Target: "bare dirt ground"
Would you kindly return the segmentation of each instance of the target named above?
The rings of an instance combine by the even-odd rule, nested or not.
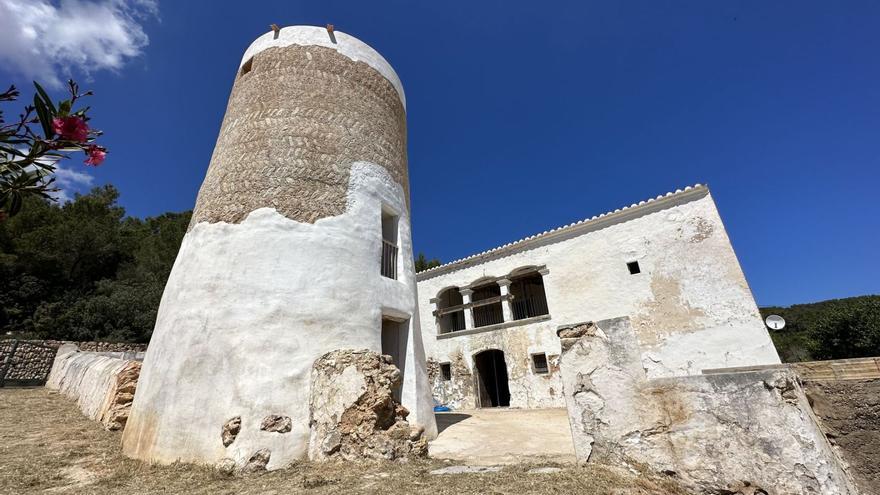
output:
[[[431,456],[452,459],[474,465],[516,464],[522,462],[547,462],[570,464],[576,462],[567,412],[565,409],[520,409],[492,408],[436,414],[440,436],[430,444]]]
[[[125,458],[121,453],[119,432],[106,432],[100,425],[85,418],[71,401],[54,392],[41,388],[28,389],[0,389],[0,494],[50,493],[127,494],[277,494],[298,493],[331,494],[347,493],[516,494],[534,493],[551,494],[559,493],[672,495],[685,493],[669,480],[595,465],[587,467],[559,464],[560,471],[550,473],[529,473],[533,468],[556,465],[551,463],[524,463],[506,466],[498,472],[471,474],[432,475],[430,471],[459,463],[434,459],[404,464],[382,463],[349,464],[337,463],[302,463],[285,470],[247,476],[229,476],[207,467],[188,465],[154,466]]]

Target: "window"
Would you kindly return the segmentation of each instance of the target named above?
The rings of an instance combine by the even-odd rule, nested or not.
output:
[[[640,273],[640,269],[639,264],[637,261],[627,262],[627,267],[629,271],[630,274],[638,274]]]
[[[451,363],[441,363],[440,365],[441,377],[443,381],[451,381]]]
[[[543,280],[541,273],[534,271],[530,271],[522,275],[516,276],[511,276],[510,294],[512,295],[511,307],[514,320],[519,320],[549,314]]]
[[[532,354],[533,369],[535,374],[545,374],[549,373],[548,361],[545,353],[538,354]]]
[[[504,321],[501,297],[500,286],[494,281],[474,288],[471,300],[473,304],[472,310],[474,323],[474,328],[503,323]]]
[[[399,217],[383,210],[382,215],[382,242],[381,265],[381,275],[393,279],[397,279],[397,267],[398,249],[397,242]]]
[[[252,70],[253,57],[252,57],[246,61],[242,66],[240,70],[240,76],[242,76],[246,74]]]
[[[450,308],[460,307],[463,303],[463,298],[457,287],[452,287],[440,293],[436,302],[438,310],[437,317],[438,317],[439,333],[444,334],[457,331],[465,330],[465,321],[464,310],[460,308],[447,311]]]

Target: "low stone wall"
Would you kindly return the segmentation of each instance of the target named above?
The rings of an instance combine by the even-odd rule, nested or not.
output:
[[[122,353],[101,353],[77,351],[74,345],[65,345],[58,350],[46,387],[57,390],[64,395],[75,400],[82,411],[87,417],[100,422],[109,430],[122,429],[125,425],[134,395],[141,366],[140,360],[121,359]]]
[[[560,333],[562,344],[561,370],[577,458],[582,462],[593,460],[625,466],[639,466],[671,476],[696,493],[753,494],[857,494],[852,481],[819,427],[796,376],[789,370],[769,370],[655,379],[649,380],[641,362],[641,350],[628,318],[619,318],[568,329]]]
[[[42,385],[50,372],[57,348],[35,344],[26,341],[4,340],[0,342],[0,386],[27,386]]]
[[[89,341],[75,341],[53,340],[22,340],[19,342],[25,342],[52,347],[59,349],[62,345],[71,344],[76,345],[81,351],[96,352],[145,352],[149,344],[141,343],[109,342]]]

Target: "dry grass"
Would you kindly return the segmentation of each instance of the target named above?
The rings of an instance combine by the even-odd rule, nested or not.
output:
[[[429,471],[449,464],[438,459],[405,464],[373,463],[360,465],[336,463],[302,463],[288,469],[250,476],[228,476],[206,467],[187,465],[155,466],[128,459],[121,454],[119,433],[104,431],[100,425],[85,418],[71,401],[49,390],[38,389],[0,389],[0,493],[60,493],[131,494],[154,493],[221,494],[281,494],[293,493],[328,494],[351,493],[513,494],[538,493],[623,494],[668,495],[684,493],[668,480],[630,474],[601,466],[565,467],[560,472],[545,474],[529,474],[532,464],[510,466],[497,473],[447,475],[428,475]]]

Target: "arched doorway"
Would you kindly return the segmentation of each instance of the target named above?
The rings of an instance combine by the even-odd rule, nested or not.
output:
[[[476,373],[476,383],[478,403],[479,407],[506,407],[510,405],[510,396],[506,364],[503,351],[492,349],[478,353],[474,357],[474,361]]]

